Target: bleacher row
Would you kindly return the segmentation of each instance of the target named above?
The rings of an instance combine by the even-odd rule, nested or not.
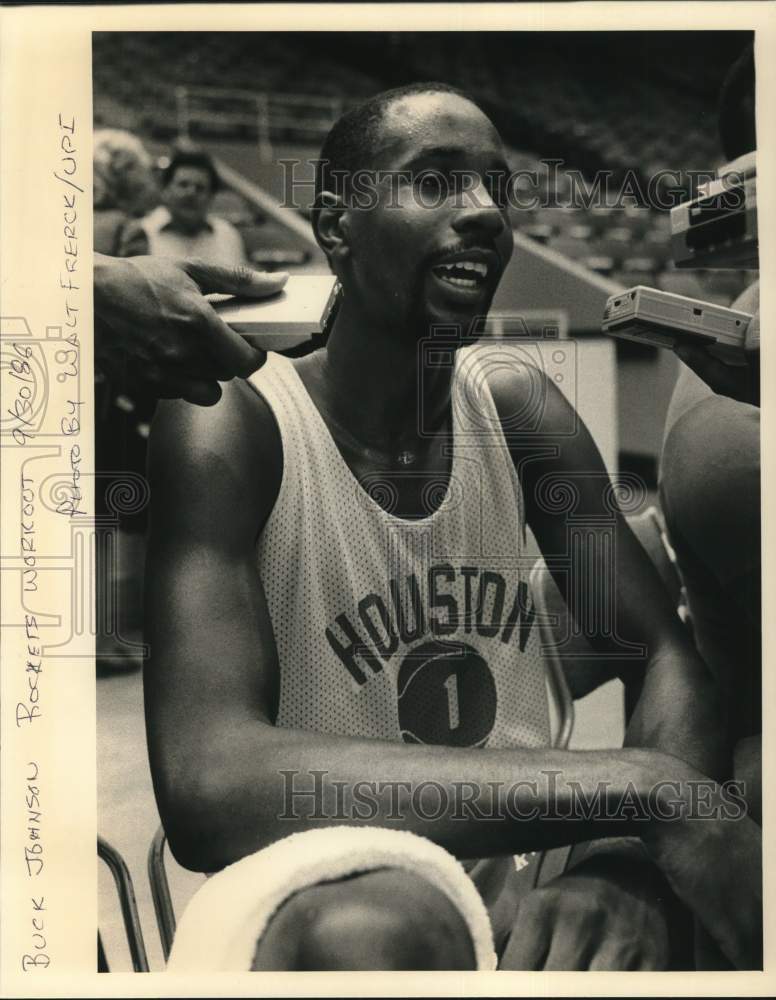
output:
[[[375,91],[375,81],[367,75],[322,56],[312,61],[301,59],[293,41],[281,35],[215,32],[106,32],[93,35],[93,74],[96,114],[104,118],[102,109],[124,107],[126,128],[161,139],[172,139],[177,127],[175,90],[180,86],[240,89],[248,91],[312,94],[318,97],[365,96]],[[111,117],[104,124],[117,124]]]
[[[108,33],[94,36],[93,63],[96,123],[129,128],[153,143],[168,142],[177,134],[175,87],[241,88],[245,93],[284,93],[298,103],[300,94],[314,95],[316,120],[326,121],[321,96],[353,101],[404,79],[437,78],[469,90],[486,104],[513,147],[510,164],[516,169],[537,171],[539,207],[512,210],[512,225],[529,237],[624,286],[641,283],[727,304],[747,285],[746,272],[681,272],[673,268],[670,257],[668,214],[623,200],[617,207],[572,207],[570,170],[591,178],[597,169],[637,171],[642,178],[662,169],[711,169],[719,160],[714,129],[709,121],[709,101],[696,94],[632,74],[614,85],[603,69],[581,59],[577,75],[561,63],[563,54],[546,45],[517,59],[505,58],[505,37],[482,33],[466,35],[466,60],[462,61],[460,41],[437,34],[433,45],[421,34],[400,35],[400,43],[386,47],[382,58],[369,60],[371,39],[363,39],[360,63],[370,63],[371,74],[323,52],[301,59],[299,46],[285,35],[259,36],[249,34]],[[212,110],[191,133],[218,155],[220,142],[244,143],[248,149],[258,140],[249,114],[240,126]],[[220,209],[246,232],[257,262],[270,263],[272,250],[262,238],[262,221],[234,195]],[[549,172],[541,160],[560,156],[568,167]],[[318,152],[308,135],[302,157],[314,157]],[[229,101],[227,93],[214,96],[214,108]],[[288,142],[290,136],[281,132],[272,139]],[[262,165],[262,183],[271,164]]]
[[[665,80],[656,67],[628,66],[626,53],[613,53],[593,44],[596,39],[559,45],[537,35],[529,44],[502,33],[474,33],[467,36],[465,64],[454,38],[441,37],[438,44],[431,48],[417,35],[408,44],[413,48],[412,63],[423,76],[454,83],[493,103],[507,105],[517,128],[523,127],[529,141],[534,136],[555,140],[556,148],[571,166],[586,170],[635,168],[647,177],[662,169],[707,170],[720,160],[714,120],[714,100]]]
[[[620,208],[581,209],[558,207],[537,207],[525,213],[525,220],[513,212],[513,223],[520,232],[595,272],[606,276],[625,287],[641,284],[657,287],[667,291],[728,305],[752,279],[746,271],[728,271],[680,270],[674,267],[670,252],[670,221],[667,214],[626,205]]]

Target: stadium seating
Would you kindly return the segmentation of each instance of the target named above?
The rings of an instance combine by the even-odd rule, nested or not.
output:
[[[591,37],[564,47],[537,35],[483,32],[467,34],[465,62],[457,33],[345,34],[334,36],[323,47],[314,36],[277,33],[155,33],[124,32],[94,34],[93,65],[96,122],[134,130],[153,143],[167,143],[183,130],[276,197],[283,196],[283,180],[276,162],[280,145],[315,158],[322,136],[343,107],[387,86],[415,79],[440,79],[472,92],[491,113],[511,145],[510,162],[514,170],[535,171],[537,182],[530,190],[541,204],[510,211],[514,228],[599,273],[693,294],[699,284],[690,274],[671,270],[668,214],[634,204],[631,198],[585,208],[570,206],[575,191],[596,194],[589,181],[595,171],[609,170],[614,200],[628,171],[644,186],[658,170],[711,170],[719,160],[709,95],[718,84],[713,69],[677,45],[677,65],[656,67],[649,62],[649,40],[621,47],[619,34],[607,41]],[[223,213],[243,229],[251,255],[299,250],[287,234],[261,220],[236,198]],[[705,283],[717,301],[734,299],[746,282],[738,272],[715,272],[723,278]],[[261,107],[273,156],[256,156]],[[650,72],[623,72],[613,85],[612,72],[634,65]],[[541,159],[561,159],[562,166],[548,168]]]

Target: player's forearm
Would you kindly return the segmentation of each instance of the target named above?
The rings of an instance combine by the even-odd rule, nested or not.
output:
[[[732,764],[724,708],[717,685],[696,652],[687,646],[670,646],[649,661],[637,704],[626,729],[625,745],[653,748],[680,758],[702,773],[721,781],[732,776]]]
[[[621,649],[625,655],[617,662],[618,673],[625,684],[634,682],[640,692],[636,708],[629,722],[625,743],[631,746],[650,747],[681,758],[702,773],[721,780],[732,774],[722,702],[712,673],[696,652],[673,606],[653,564],[624,520],[620,519],[617,526],[616,548],[612,593],[616,593],[614,629],[610,634],[595,637],[594,645],[612,655]],[[634,654],[639,646],[645,651],[642,659]]]
[[[163,814],[174,850],[187,866],[206,869],[223,866],[285,835],[322,825],[380,825],[409,830],[428,837],[461,858],[491,856],[616,835],[638,834],[653,810],[658,778],[678,778],[689,771],[678,761],[641,750],[577,752],[546,750],[481,750],[397,744],[275,728],[250,719],[227,732],[218,726],[201,734],[207,749],[207,784],[195,761],[190,762],[196,788],[181,786],[162,789]]]

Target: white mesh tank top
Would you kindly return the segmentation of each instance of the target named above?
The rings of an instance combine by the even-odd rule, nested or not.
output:
[[[274,412],[281,436],[284,468],[279,494],[258,543],[258,560],[276,641],[280,671],[278,725],[349,736],[465,747],[544,746],[551,742],[544,671],[530,590],[522,493],[475,346],[458,352],[452,390],[453,448],[450,480],[428,486],[430,515],[421,520],[402,520],[390,514],[393,487],[377,474],[359,483],[344,460],[291,361],[273,353],[250,381]]]

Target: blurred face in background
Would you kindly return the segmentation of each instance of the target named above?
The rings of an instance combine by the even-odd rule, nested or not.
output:
[[[158,203],[158,192],[151,168],[151,158],[138,138],[125,130],[103,129],[95,132],[93,153],[94,207],[97,211],[118,209],[134,216],[145,214]]]
[[[209,209],[214,195],[209,172],[205,169],[195,166],[179,166],[164,191],[164,203],[170,212],[175,225],[186,232],[195,233],[204,227]]]

